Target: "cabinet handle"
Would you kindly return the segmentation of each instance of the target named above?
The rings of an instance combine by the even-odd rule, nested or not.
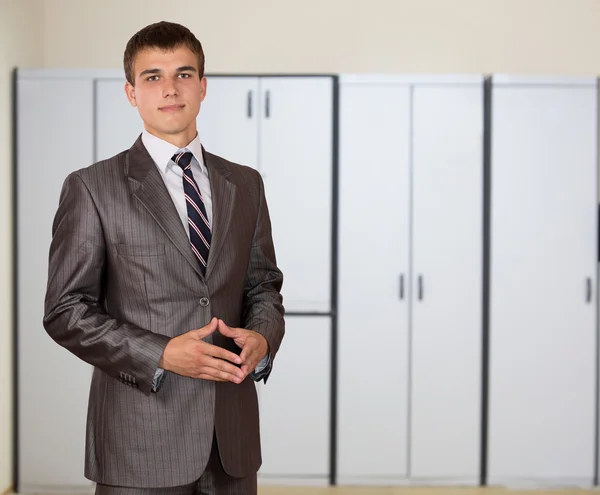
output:
[[[265,114],[266,118],[270,118],[270,92],[268,89],[265,94]]]
[[[403,300],[404,298],[404,274],[402,274],[400,275],[399,292],[400,300]]]
[[[587,303],[591,303],[592,297],[592,282],[591,277],[587,277],[586,280],[586,301]]]
[[[252,98],[253,94],[252,90],[250,90],[248,91],[247,102],[247,114],[248,118],[252,118]]]
[[[423,286],[423,279],[422,275],[419,275],[418,278],[418,300],[423,300],[423,291],[424,293]]]

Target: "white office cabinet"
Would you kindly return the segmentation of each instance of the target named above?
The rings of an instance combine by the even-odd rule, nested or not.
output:
[[[376,477],[389,478],[403,478],[407,476],[408,434],[408,400],[410,252],[407,234],[410,230],[410,130],[411,96],[409,86],[351,85],[342,84],[340,91],[340,175],[338,369],[338,479],[342,483],[358,478],[367,481]]]
[[[234,162],[260,169],[259,144],[259,128],[258,124],[260,116],[259,97],[259,79],[255,77],[217,77],[207,76],[207,94],[201,106],[200,113],[197,120],[198,130],[201,141],[207,150]]]
[[[91,490],[93,484],[83,477],[86,410],[91,373],[91,368],[54,342],[47,334],[42,325],[52,224],[64,178],[71,172],[92,163],[93,117],[93,79],[67,77],[57,72],[20,71],[17,86],[17,171],[16,254],[18,259],[16,284],[18,304],[16,311],[18,352],[17,361],[18,399],[18,457],[14,460],[18,465],[18,493],[32,493],[47,488],[57,491],[66,486],[83,492]]]
[[[267,481],[274,479],[282,483],[287,478],[327,482],[329,473],[330,389],[331,319],[327,316],[287,316],[286,321],[286,335],[278,353],[272,373],[266,385],[261,382],[258,386],[260,394],[260,416],[263,464],[259,472],[260,479]]]
[[[292,312],[329,312],[331,307],[332,167],[333,129],[333,79],[329,77],[315,78],[261,78],[262,113],[260,123],[260,168],[264,179],[278,261],[284,275],[283,297],[286,310]]]
[[[597,181],[597,90],[595,80],[557,80],[498,77],[494,79],[492,98],[492,170],[490,364],[489,473],[490,484],[529,481],[547,484],[591,484],[594,472],[597,329],[596,325]]]
[[[483,209],[483,81],[480,77],[418,79],[349,77],[342,79],[340,104],[339,373],[339,483],[385,483],[422,482],[477,483],[480,465],[482,255]]]
[[[461,85],[415,86],[413,95],[412,228],[412,291],[410,437],[410,476],[415,479],[476,480],[479,474],[480,453],[482,296],[483,166],[483,84]]]
[[[143,122],[140,117],[138,109],[130,105],[125,92],[125,78],[116,79],[96,79],[95,84],[95,161],[107,159],[130,148],[143,130]]]

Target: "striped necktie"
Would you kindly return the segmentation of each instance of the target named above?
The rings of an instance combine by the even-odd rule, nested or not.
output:
[[[207,264],[211,239],[211,231],[204,203],[198,186],[194,179],[191,168],[192,152],[181,151],[173,156],[172,160],[183,169],[183,183],[188,215],[188,224],[192,249],[199,261],[204,275]]]

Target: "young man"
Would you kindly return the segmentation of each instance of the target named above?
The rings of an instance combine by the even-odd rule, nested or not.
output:
[[[97,495],[180,494],[256,494],[256,473],[261,464],[257,398],[254,381],[267,378],[284,334],[284,311],[281,298],[282,274],[277,267],[262,179],[255,170],[229,162],[202,149],[195,122],[207,90],[202,46],[189,30],[178,24],[162,22],[142,28],[127,44],[124,59],[127,99],[138,110],[145,128],[131,149],[67,176],[53,226],[44,325],[52,339],[94,367],[89,401],[85,476],[97,483]]]

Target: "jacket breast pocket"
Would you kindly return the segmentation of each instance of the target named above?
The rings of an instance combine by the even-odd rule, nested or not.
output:
[[[164,244],[159,243],[155,244],[117,244],[116,247],[117,254],[124,256],[132,257],[155,256],[164,256],[166,251]]]

